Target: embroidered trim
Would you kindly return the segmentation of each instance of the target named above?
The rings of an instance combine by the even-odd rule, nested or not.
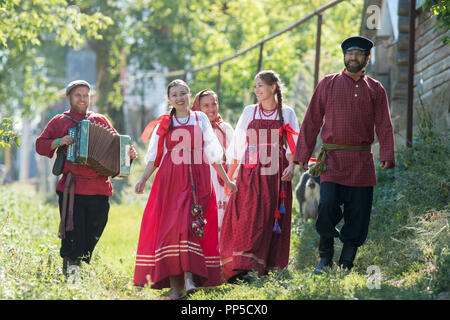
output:
[[[265,266],[265,262],[264,260],[259,258],[255,255],[251,253],[246,253],[242,251],[240,252],[233,252],[232,257],[229,257],[221,260],[221,265],[225,265],[227,263],[231,262],[233,259],[233,257],[240,256],[241,256],[253,259],[254,260],[259,264],[263,266]]]
[[[220,267],[220,256],[206,256],[204,255],[200,245],[196,243],[188,241],[180,241],[180,244],[174,245],[168,245],[163,247],[156,250],[154,255],[148,255],[136,254],[136,266],[155,266],[155,263],[162,260],[166,258],[175,257],[179,257],[181,253],[187,253],[191,252],[203,258],[207,267]]]

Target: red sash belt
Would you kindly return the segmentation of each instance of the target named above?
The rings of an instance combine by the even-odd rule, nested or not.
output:
[[[58,235],[60,239],[65,239],[65,231],[74,231],[74,225],[73,216],[75,183],[76,178],[87,179],[96,179],[99,177],[95,177],[77,176],[72,174],[72,172],[68,172],[66,177],[63,195],[63,201],[61,213],[61,218],[59,228],[59,233]]]

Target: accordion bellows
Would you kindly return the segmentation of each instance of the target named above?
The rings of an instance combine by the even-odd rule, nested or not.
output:
[[[67,148],[67,160],[76,163],[87,165],[98,172],[100,175],[113,177],[118,176],[128,176],[130,173],[130,167],[131,163],[129,153],[131,142],[131,138],[126,135],[120,135],[105,126],[85,120],[68,130],[68,134],[74,139],[74,143]]]

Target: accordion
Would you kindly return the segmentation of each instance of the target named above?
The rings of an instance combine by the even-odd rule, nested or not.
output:
[[[88,120],[82,120],[75,126],[68,130],[68,135],[73,138],[74,143],[68,146],[66,159],[74,163],[83,164],[87,165],[103,176],[119,177],[128,176],[130,173],[131,160],[129,154],[131,143],[131,138],[126,135],[120,135],[105,126],[95,123],[93,123]]]

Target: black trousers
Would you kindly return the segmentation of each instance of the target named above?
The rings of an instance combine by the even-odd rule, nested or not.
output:
[[[89,263],[94,249],[103,232],[107,222],[110,205],[108,196],[100,195],[75,195],[74,204],[74,231],[66,231],[66,236],[61,242],[60,254],[62,258],[67,257],[72,260],[76,260],[80,259],[85,262]],[[60,215],[62,211],[63,196],[63,192],[58,192]]]
[[[324,182],[320,184],[320,196],[318,217],[316,223],[316,230],[320,236],[327,238],[339,237],[342,242],[357,246],[361,246],[365,241],[367,237],[373,198],[373,187],[353,187],[345,186],[330,182]],[[343,219],[344,217],[344,223],[340,231],[336,229],[336,225]],[[343,210],[340,208],[343,204]]]

